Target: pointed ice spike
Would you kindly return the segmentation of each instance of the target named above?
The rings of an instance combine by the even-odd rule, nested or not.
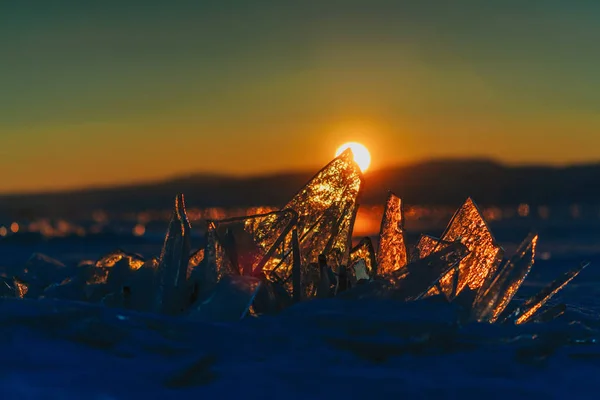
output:
[[[347,150],[337,157],[313,177],[293,198],[283,209],[293,209],[298,215],[297,226],[303,265],[308,265],[313,262],[317,262],[318,255],[323,253],[330,242],[332,232],[337,231],[329,247],[337,250],[346,258],[349,250],[349,237],[355,216],[356,206],[362,184],[362,173],[354,160],[351,150]],[[266,223],[262,228],[268,231],[273,222]],[[287,274],[291,274],[291,266],[287,266]],[[290,259],[287,265],[291,265]]]
[[[220,281],[215,288],[214,292],[205,301],[200,301],[193,306],[188,318],[195,320],[206,321],[233,322],[241,319],[247,315],[248,311],[254,300],[261,285],[261,281],[257,278],[245,276],[225,276]]]
[[[496,242],[478,208],[470,197],[455,214],[441,238],[444,242],[453,242],[460,239],[466,245],[470,252],[468,256],[459,264],[458,286],[456,292],[452,291],[454,273],[449,274],[443,278],[440,283],[445,294],[450,298],[459,293],[468,285],[472,290],[476,290],[482,286],[486,277],[495,272],[503,256],[503,250]]]
[[[292,271],[293,291],[293,301],[298,302],[302,300],[302,289],[301,266],[301,257],[299,243],[298,233],[297,229],[293,229],[292,234],[293,265]]]
[[[190,225],[185,211],[184,196],[181,194],[176,197],[173,213],[164,243],[157,272],[157,278],[158,288],[155,300],[155,311],[168,314],[176,314],[182,311],[185,307],[185,298],[187,273],[190,251]]]
[[[557,318],[565,313],[566,309],[566,304],[558,304],[545,310],[540,313],[536,316],[532,318],[532,322],[537,323],[546,323],[551,321]]]
[[[402,298],[406,301],[417,300],[424,297],[440,280],[444,276],[461,262],[469,253],[468,248],[460,242],[455,242],[443,249],[434,253],[427,257],[409,264],[404,269],[396,271],[392,274],[394,285],[399,288]]]
[[[370,277],[374,277],[377,266],[375,257],[375,253],[373,247],[371,239],[369,237],[365,237],[350,251],[349,264],[350,268],[355,268],[355,265],[361,260],[363,260],[366,270],[366,274]]]
[[[519,247],[515,255],[501,267],[488,288],[480,288],[486,291],[477,297],[473,307],[473,311],[475,319],[480,322],[496,322],[499,317],[515,294],[530,271],[533,265],[538,238],[538,234],[530,234]]]
[[[408,263],[407,249],[404,234],[404,217],[403,204],[402,200],[391,192],[389,192],[381,225],[379,236],[379,242],[377,254],[377,275],[385,275],[402,268]]]
[[[521,324],[529,322],[539,309],[550,299],[572,280],[585,268],[590,264],[588,263],[584,263],[579,267],[565,273],[559,278],[552,282],[536,295],[528,299],[519,307],[519,311],[517,315],[516,324]]]
[[[468,253],[468,249],[461,242],[457,242],[425,258],[411,262],[403,269],[395,271],[383,278],[376,279],[364,284],[360,284],[339,295],[343,298],[352,299],[366,299],[391,298],[396,300],[409,301],[417,300],[423,297],[431,287],[435,285],[443,275],[460,262]]]
[[[292,210],[284,210],[270,213],[213,221],[218,239],[222,245],[233,270],[238,274],[257,276],[261,276],[264,268],[270,272],[282,259],[274,255],[289,235],[297,220],[297,214]],[[265,225],[271,228],[266,230]],[[287,249],[291,254],[291,249]]]

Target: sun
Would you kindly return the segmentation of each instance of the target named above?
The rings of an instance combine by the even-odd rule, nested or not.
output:
[[[363,145],[359,143],[355,142],[349,142],[340,146],[336,151],[336,157],[349,148],[351,149],[354,156],[354,159],[363,173],[369,168],[371,161],[371,156],[367,148]]]

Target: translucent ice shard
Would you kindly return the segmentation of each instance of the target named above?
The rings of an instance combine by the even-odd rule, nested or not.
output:
[[[285,243],[286,238],[296,223],[297,219],[296,213],[292,210],[284,210],[271,213],[214,221],[215,232],[218,240],[222,245],[231,267],[237,272],[234,273],[250,276],[262,274],[263,268],[269,269],[279,259],[277,251],[282,245],[289,247],[289,243]],[[265,229],[268,225],[269,229]]]
[[[204,259],[205,248],[202,248],[191,254],[189,259],[187,273],[188,279],[191,275],[194,269],[199,267]]]
[[[299,241],[297,229],[293,229],[292,234],[292,249],[293,255],[292,278],[292,285],[293,301],[298,302],[302,300],[302,268]]]
[[[373,277],[375,273],[377,268],[376,263],[375,253],[373,247],[371,239],[369,237],[365,237],[351,250],[349,260],[349,266],[351,270],[355,270],[358,263],[362,261],[364,264],[365,272],[368,277]],[[358,281],[358,275],[357,278]]]
[[[503,256],[503,249],[497,244],[479,210],[470,197],[455,214],[441,238],[445,242],[453,242],[459,240],[466,245],[470,252],[461,262],[458,268],[459,272],[457,290],[453,294],[453,286],[454,272],[451,272],[441,280],[440,284],[445,294],[450,298],[458,294],[467,284],[471,290],[477,290],[482,286],[486,277],[495,272]]]
[[[380,230],[377,257],[377,274],[381,275],[385,275],[404,267],[408,263],[407,249],[404,236],[404,223],[403,204],[400,198],[390,192],[386,204]]]
[[[383,277],[355,287],[340,294],[341,298],[354,299],[391,298],[404,301],[411,301],[423,298],[432,287],[437,284],[442,276],[457,266],[468,253],[468,249],[461,242],[456,242],[441,250],[434,253],[427,257],[411,262],[403,268]]]
[[[517,313],[516,324],[521,324],[529,322],[538,310],[550,299],[572,280],[585,268],[590,264],[586,263],[575,269],[570,270],[544,288],[544,289],[534,296],[525,301],[519,308]]]
[[[224,276],[216,286],[214,292],[206,300],[200,301],[193,306],[188,316],[190,319],[206,321],[236,321],[246,316],[257,294],[261,284],[260,280],[256,278],[247,276]]]
[[[493,279],[489,280],[489,286],[486,285],[482,286],[473,306],[473,311],[475,319],[480,322],[496,322],[501,314],[505,309],[529,273],[533,265],[538,238],[538,234],[530,234],[519,247],[514,256],[502,265]]]
[[[157,274],[157,282],[158,286],[155,301],[155,311],[168,314],[175,314],[181,312],[185,306],[186,286],[187,273],[190,251],[190,231],[191,227],[186,214],[183,194],[176,197],[172,216],[164,243],[160,258]]]
[[[351,232],[356,214],[357,200],[362,184],[362,175],[360,169],[353,159],[352,153],[349,149],[336,158],[314,176],[293,198],[283,209],[292,209],[298,214],[297,226],[303,265],[317,262],[319,254],[324,254],[329,257],[330,253],[334,253],[341,255],[340,263],[346,263],[350,246]],[[277,274],[286,280],[291,273],[291,250],[288,256],[277,268]],[[260,227],[266,231],[270,231],[275,221],[268,221]]]
[[[101,267],[110,268],[122,260],[126,259],[131,269],[137,269],[141,267],[145,262],[143,258],[135,254],[130,254],[123,251],[119,249],[108,254],[104,256],[96,262],[96,267]]]
[[[468,256],[469,252],[468,248],[460,242],[456,242],[447,246],[443,249],[413,263],[407,264],[406,268],[396,271],[392,275],[392,281],[399,291],[403,300],[408,301],[421,299],[445,276],[454,269]]]

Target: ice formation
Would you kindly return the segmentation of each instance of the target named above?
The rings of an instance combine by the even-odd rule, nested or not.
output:
[[[182,316],[195,320],[233,321],[250,316],[277,313],[293,304],[314,298],[367,299],[391,299],[408,303],[432,297],[466,308],[465,321],[520,324],[549,321],[563,314],[566,308],[562,304],[544,308],[547,301],[581,272],[586,265],[566,273],[536,295],[519,304],[513,299],[533,266],[538,236],[530,234],[511,258],[503,262],[504,251],[497,243],[476,204],[469,198],[457,211],[440,238],[423,235],[415,246],[407,246],[404,229],[403,201],[393,193],[389,194],[375,247],[368,236],[352,248],[352,235],[363,179],[349,149],[320,170],[280,211],[240,218],[207,221],[205,247],[193,252],[183,195],[177,195],[160,258],[148,259],[119,250],[106,255],[96,262],[84,262],[73,269],[42,255],[33,256],[21,275],[1,280],[0,296],[23,298],[54,298],[103,303],[108,306]]]

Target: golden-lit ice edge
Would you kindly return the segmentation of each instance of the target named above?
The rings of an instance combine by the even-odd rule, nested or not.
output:
[[[348,357],[369,364],[384,363],[392,357],[472,352],[476,348],[492,353],[511,354],[512,358],[527,364],[545,362],[552,356],[577,358],[583,346],[595,345],[600,324],[594,316],[569,313],[565,304],[548,301],[588,265],[581,263],[523,302],[513,299],[533,266],[539,236],[528,234],[514,253],[506,255],[495,239],[476,204],[469,198],[455,213],[441,237],[422,235],[416,246],[408,246],[405,239],[403,201],[391,192],[386,202],[376,247],[367,236],[352,247],[352,238],[363,182],[362,175],[349,149],[325,166],[280,210],[258,215],[207,221],[205,248],[191,253],[190,226],[182,195],[177,196],[160,257],[146,259],[139,255],[115,251],[94,262],[83,262],[72,268],[41,254],[31,258],[21,273],[0,283],[0,317],[4,326],[14,325],[38,328],[50,336],[95,349],[103,349],[118,357],[138,357],[138,353],[176,356],[192,353],[198,342],[207,354],[193,356],[197,359],[181,371],[160,374],[161,387],[192,387],[217,383],[219,357],[215,355],[230,345],[232,353],[243,343],[240,357],[265,357],[283,346],[296,346],[289,363],[298,363],[297,358],[310,358],[296,339],[300,332],[307,337],[316,336],[322,358],[332,356],[324,348],[336,350]],[[137,335],[143,331],[160,339],[150,344]],[[231,323],[243,325],[243,331],[226,330]],[[271,340],[277,342],[268,349],[262,345]]]

